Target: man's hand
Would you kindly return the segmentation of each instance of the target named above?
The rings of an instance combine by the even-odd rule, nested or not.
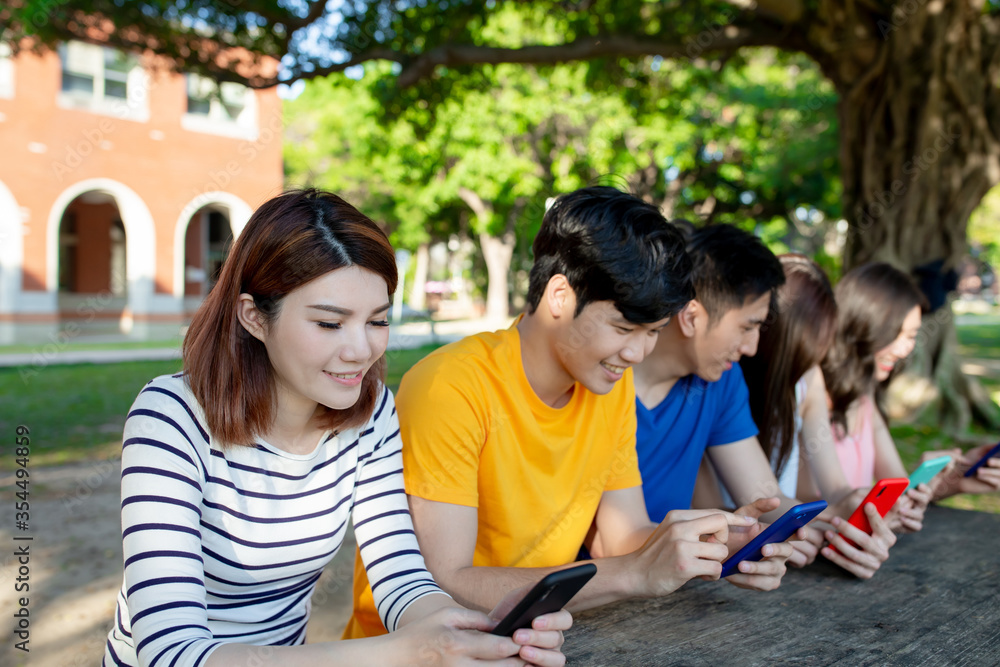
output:
[[[669,513],[641,547],[630,555],[634,575],[639,579],[638,590],[641,595],[653,597],[671,593],[693,578],[718,579],[721,574],[721,563],[729,554],[728,542],[731,530],[748,528],[758,523],[755,517],[714,510],[674,510]]]
[[[786,562],[793,554],[795,550],[791,542],[781,542],[765,545],[762,550],[763,559],[756,561],[742,561],[737,566],[739,573],[727,577],[727,581],[739,587],[754,590],[774,590],[778,587],[786,571]],[[730,531],[730,538],[727,544],[730,555],[736,553],[767,527],[759,522],[744,528],[735,528]],[[756,519],[780,506],[780,498],[759,499],[736,510],[735,515],[751,517]]]
[[[965,472],[989,452],[993,445],[988,444],[974,448],[963,454],[960,449],[924,453],[920,461],[943,455],[951,455],[954,462],[933,479],[930,485],[934,494],[934,500],[940,500],[961,493],[970,493],[974,494],[994,492],[1000,489],[1000,457],[992,457],[978,469],[973,477],[965,477]]]

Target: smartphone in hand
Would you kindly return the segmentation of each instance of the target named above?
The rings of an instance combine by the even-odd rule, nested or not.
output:
[[[925,461],[910,475],[907,490],[929,482],[942,470],[945,468],[952,458],[949,454]]]
[[[976,471],[990,459],[995,457],[1000,456],[1000,441],[997,445],[990,449],[985,455],[965,472],[964,477],[971,477],[975,475]]]
[[[738,565],[742,560],[758,561],[763,558],[762,549],[765,545],[785,541],[795,534],[798,528],[807,524],[827,507],[827,501],[820,500],[815,502],[805,503],[793,507],[767,527],[752,540],[735,554],[723,562],[721,577],[725,577],[739,573]]]
[[[498,624],[491,632],[496,635],[512,636],[516,630],[530,627],[532,622],[536,617],[562,609],[577,592],[596,574],[597,568],[593,563],[586,563],[548,574],[532,588]]]
[[[907,489],[910,481],[906,478],[885,478],[877,482],[849,518],[847,522],[871,536],[873,530],[863,508],[869,503],[873,503],[881,517],[885,517],[898,499]],[[856,546],[852,541],[845,537],[844,538],[850,545]],[[830,544],[830,548],[836,550],[834,546]]]

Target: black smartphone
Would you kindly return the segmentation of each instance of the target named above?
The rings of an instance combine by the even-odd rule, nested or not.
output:
[[[536,617],[562,609],[575,594],[596,574],[597,568],[593,563],[587,563],[548,574],[532,588],[498,624],[492,631],[493,635],[512,636],[516,630],[530,627],[532,622]]]

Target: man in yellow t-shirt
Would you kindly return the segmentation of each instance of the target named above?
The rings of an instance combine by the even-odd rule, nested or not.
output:
[[[460,603],[471,608],[492,609],[504,595],[572,562],[584,543],[599,565],[596,577],[575,597],[571,608],[584,609],[628,597],[667,594],[696,576],[719,577],[723,560],[759,530],[754,507],[741,514],[699,509],[670,513],[659,526],[650,522],[645,510],[635,450],[635,400],[631,370],[654,346],[660,328],[693,296],[683,238],[654,207],[610,187],[591,187],[560,197],[547,212],[535,242],[526,313],[508,330],[476,335],[433,352],[405,375],[396,399],[403,443],[404,475],[415,530],[428,568],[438,583]],[[384,633],[360,559],[355,566],[354,614],[345,631],[345,639]],[[775,544],[771,557],[752,565],[750,586],[772,589],[792,548]]]

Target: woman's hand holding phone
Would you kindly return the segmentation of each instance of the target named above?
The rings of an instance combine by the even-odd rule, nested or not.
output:
[[[562,608],[596,572],[596,567],[590,562],[548,574],[535,586],[526,586],[510,591],[490,614],[491,618],[498,621],[491,631],[493,635],[508,636],[521,647],[517,655],[531,665],[562,667],[566,658],[559,650],[564,640],[562,632],[572,626],[572,618],[569,612]]]
[[[911,533],[921,531],[923,519],[927,507],[933,498],[933,494],[928,484],[920,484],[919,486],[909,489],[899,500],[896,505],[887,517],[887,521],[894,532]]]
[[[964,453],[959,448],[943,451],[926,452],[922,456],[922,461],[943,455],[952,455],[953,463],[933,480],[931,487],[936,501],[961,493],[977,494],[1000,491],[1000,455],[994,456],[983,461],[981,460],[994,449],[995,445],[989,444],[973,448]],[[981,463],[970,476],[964,476],[980,462]]]
[[[825,536],[830,545],[823,548],[821,552],[827,559],[860,578],[867,579],[871,578],[889,556],[889,551],[896,542],[896,536],[872,503],[865,503],[863,510],[873,532],[869,534],[839,517],[833,518],[833,525],[837,528],[837,532],[828,530]]]
[[[794,539],[788,540],[794,550],[786,564],[797,568],[802,568],[814,562],[824,542],[824,537],[821,521],[799,528]]]
[[[528,664],[543,667],[562,667],[566,660],[560,649],[564,642],[563,632],[573,626],[571,613],[563,609],[558,611],[540,615],[533,620],[530,628],[522,628],[515,631],[509,638],[521,647],[517,656]],[[498,621],[504,618],[517,604],[532,587],[528,585],[509,592],[489,614],[490,618]]]

